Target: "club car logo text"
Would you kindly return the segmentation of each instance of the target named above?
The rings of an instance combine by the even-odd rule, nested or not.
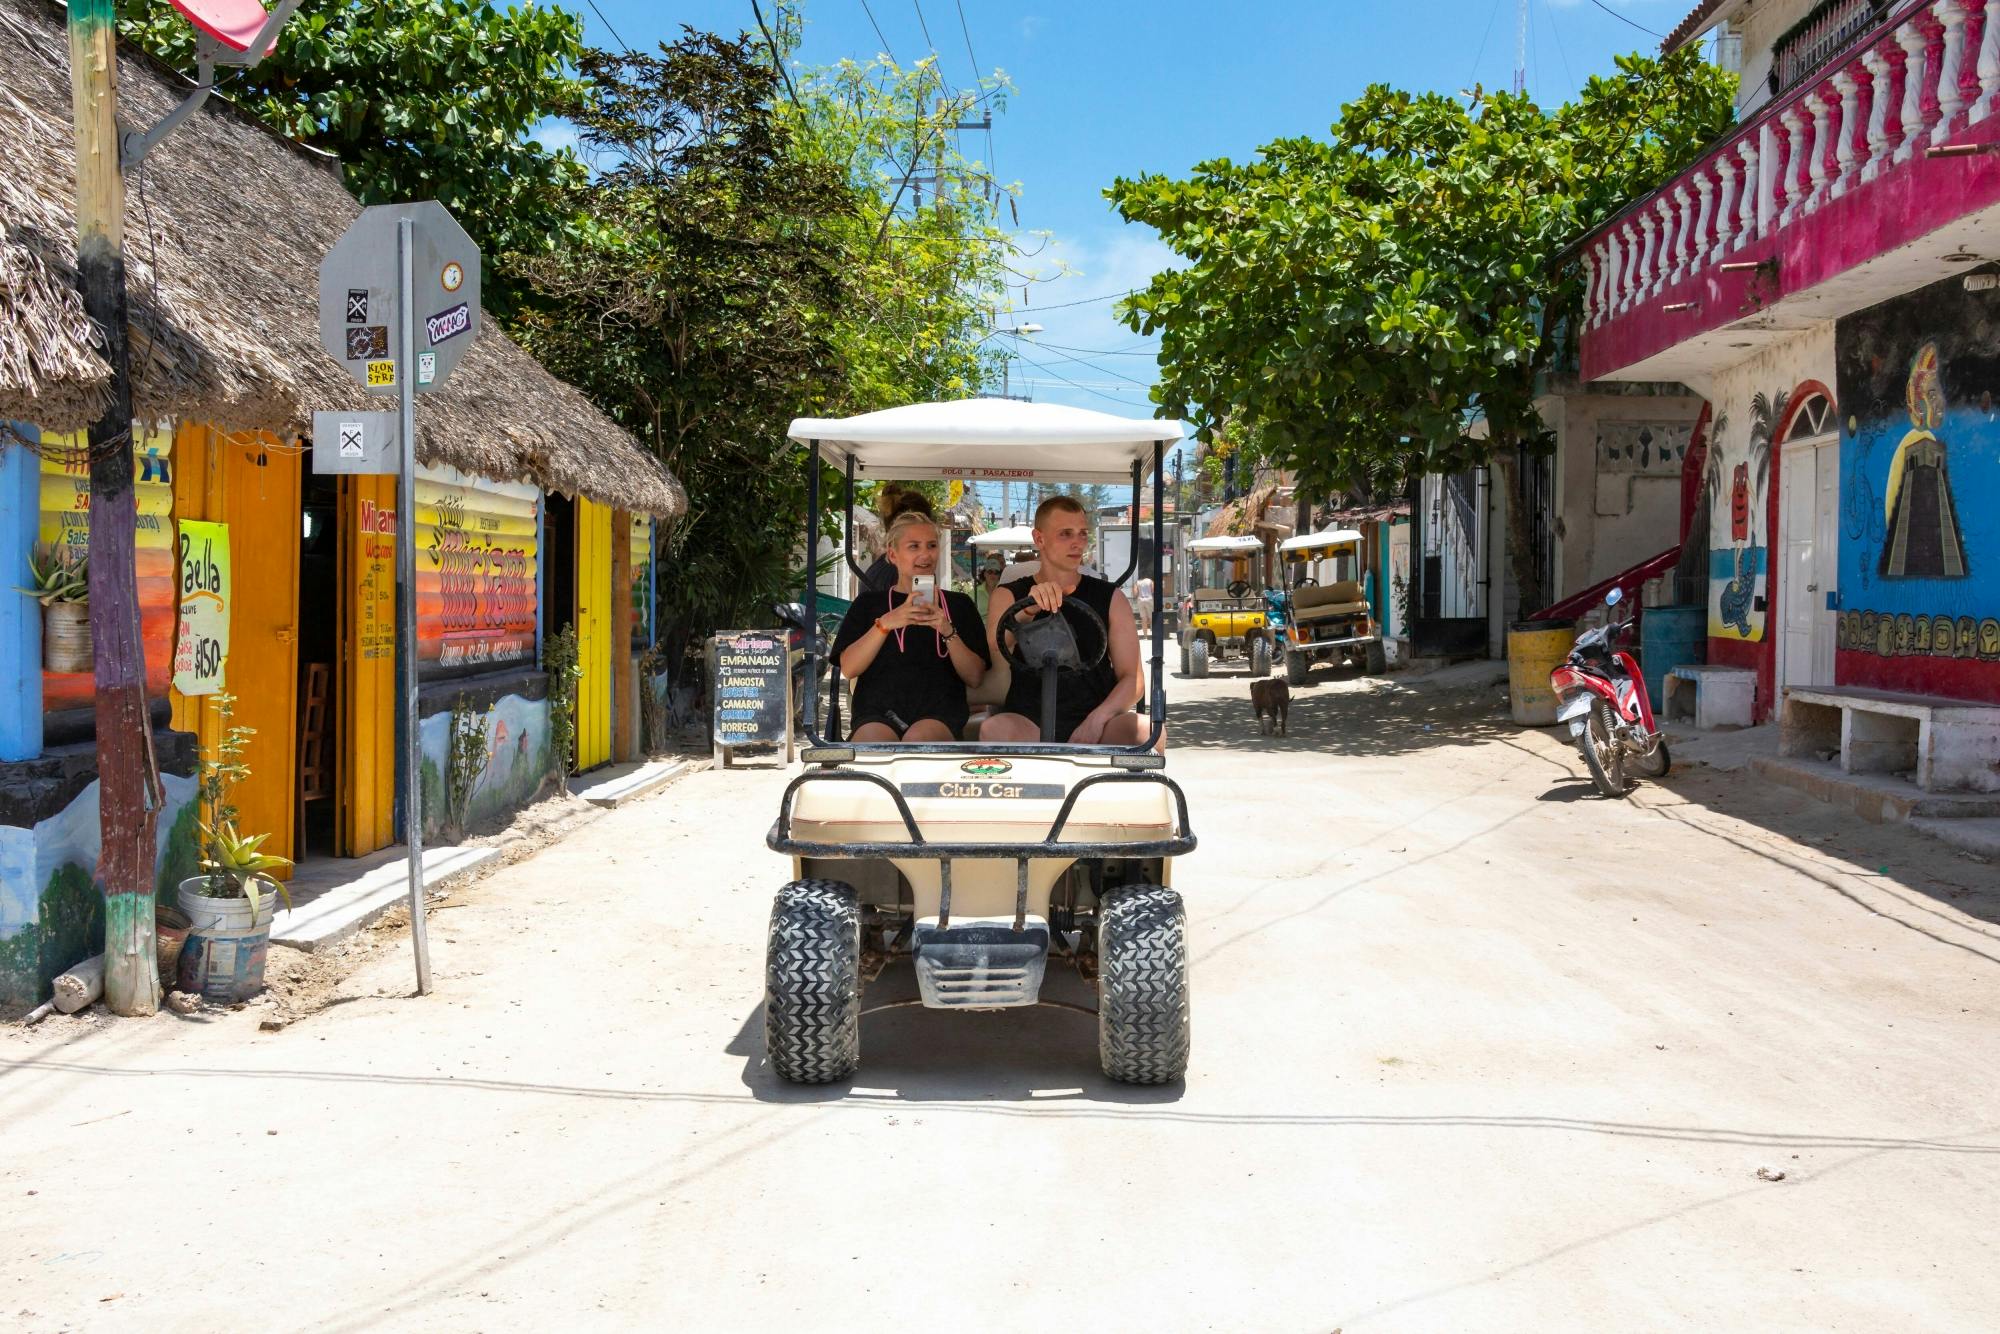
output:
[[[971,776],[982,778],[997,777],[1011,772],[1011,763],[1004,760],[971,760],[961,764],[961,770]]]

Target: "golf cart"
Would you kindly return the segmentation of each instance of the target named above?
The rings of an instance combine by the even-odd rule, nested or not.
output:
[[[1039,997],[1048,960],[1072,967],[1096,989],[1100,1063],[1112,1079],[1139,1084],[1169,1083],[1185,1073],[1191,1037],[1183,904],[1171,885],[1172,858],[1194,850],[1185,795],[1163,771],[1164,691],[1158,638],[1149,672],[1151,734],[1139,745],[1073,744],[1044,732],[1039,742],[859,743],[822,731],[809,695],[803,770],[787,787],[766,844],[792,859],[792,879],[777,892],[768,937],[765,1033],[770,1064],[787,1081],[819,1084],[846,1078],[859,1067],[863,991],[894,958],[913,962],[921,999],[894,1003],[967,1011],[1058,1003]],[[1135,506],[1149,473],[1160,513],[1160,456],[1183,436],[1177,421],[1129,420],[1079,409],[998,398],[912,405],[844,419],[799,419],[789,434],[807,446],[808,514],[818,515],[822,459],[843,473],[850,502],[856,482],[937,478],[1131,482]],[[1064,616],[1028,617],[1030,598],[1007,609],[1008,656],[971,695],[973,704],[1004,698],[1008,671],[1038,674],[1049,721],[1061,673],[1088,670],[1108,652],[1108,634],[1075,634]],[[806,584],[808,620],[816,592]]]
[[[1288,642],[1284,657],[1288,684],[1303,685],[1316,658],[1356,663],[1369,675],[1381,674],[1386,665],[1384,644],[1361,581],[1364,562],[1364,537],[1359,531],[1342,529],[1298,535],[1280,542],[1279,555],[1285,570]]]
[[[1252,677],[1269,676],[1273,662],[1273,639],[1263,595],[1263,540],[1250,536],[1223,536],[1194,539],[1187,544],[1189,564],[1197,572],[1179,634],[1183,676],[1206,678],[1211,662],[1239,654],[1248,662]]]

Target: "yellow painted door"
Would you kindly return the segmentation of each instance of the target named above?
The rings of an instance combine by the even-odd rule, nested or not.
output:
[[[176,433],[176,518],[207,520],[227,524],[232,572],[229,648],[224,670],[224,687],[234,698],[234,725],[254,729],[242,759],[251,772],[236,788],[237,828],[244,834],[268,833],[264,850],[294,858],[297,803],[297,632],[301,522],[301,453],[266,434],[227,435],[204,426],[183,424]],[[187,699],[173,692],[175,726],[197,732],[205,755],[212,755],[223,731],[212,699]]]
[[[576,591],[579,662],[583,674],[578,684],[577,721],[577,768],[584,771],[609,761],[611,756],[613,639],[611,627],[612,570],[611,550],[612,508],[579,498],[576,503]]]
[[[395,476],[343,477],[339,503],[339,650],[335,683],[338,768],[337,853],[357,858],[392,844],[396,765],[394,719],[399,697],[395,685]]]

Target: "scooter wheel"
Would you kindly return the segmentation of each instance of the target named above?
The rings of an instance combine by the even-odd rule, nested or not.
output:
[[[1666,777],[1671,767],[1671,756],[1666,738],[1662,737],[1658,740],[1655,750],[1649,755],[1638,758],[1636,763],[1642,775],[1647,778],[1657,780]]]

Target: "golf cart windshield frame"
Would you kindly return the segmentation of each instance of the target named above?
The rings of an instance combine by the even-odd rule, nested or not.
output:
[[[817,688],[805,691],[803,718],[807,742],[804,758],[808,763],[833,763],[859,755],[892,754],[1094,755],[1116,757],[1122,767],[1158,767],[1164,759],[1155,752],[1166,724],[1163,600],[1156,599],[1152,619],[1152,652],[1148,681],[1150,731],[1145,740],[1135,746],[1047,741],[1009,743],[993,742],[874,742],[830,741],[820,735]],[[809,439],[806,549],[809,563],[804,597],[807,625],[817,625],[817,557],[819,534],[821,440]],[[1156,587],[1161,584],[1161,556],[1163,544],[1164,456],[1166,439],[1152,441],[1151,471],[1153,484],[1151,576]],[[1136,459],[1131,466],[1131,495],[1135,532],[1141,505],[1145,463]],[[866,574],[853,553],[852,522],[843,523],[842,558],[858,579]],[[854,502],[855,458],[849,450],[844,467],[845,511],[851,513]],[[807,636],[807,681],[817,681],[818,636]],[[1121,588],[1132,576],[1139,562],[1138,542],[1134,541],[1126,570],[1112,582]],[[838,662],[830,662],[829,682],[838,690]]]

